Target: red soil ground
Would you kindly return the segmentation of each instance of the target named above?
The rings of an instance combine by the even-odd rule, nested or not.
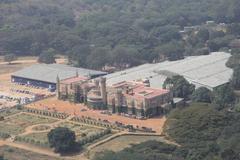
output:
[[[131,119],[133,118],[124,117],[116,114],[108,115],[99,113],[102,111],[91,110],[86,106],[82,104],[73,104],[66,101],[61,101],[54,97],[55,98],[50,98],[40,101],[27,105],[27,107],[39,109],[51,110],[55,110],[59,112],[62,112],[79,116],[86,116],[97,119],[107,120],[113,123],[117,121],[122,123],[124,124],[128,124],[141,127],[146,127],[151,128],[158,133],[161,133],[162,131],[163,126],[167,118],[163,117],[158,117],[145,120]],[[86,111],[81,111],[82,109],[86,109]]]

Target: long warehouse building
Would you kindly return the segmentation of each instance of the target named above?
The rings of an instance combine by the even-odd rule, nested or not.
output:
[[[97,71],[88,69],[72,67],[67,65],[59,64],[36,64],[16,72],[11,75],[11,81],[17,83],[25,84],[39,87],[48,88],[53,91],[56,89],[57,77],[61,80],[74,77],[77,75],[82,77],[95,78],[101,76],[103,76],[107,74],[106,72]]]
[[[214,52],[209,55],[195,56],[191,56],[181,60],[175,61],[165,61],[160,63],[152,64],[146,64],[135,67],[122,71],[110,74],[105,76],[107,80],[107,85],[111,85],[110,86],[123,81],[141,81],[146,80],[150,82],[150,87],[155,88],[162,88],[163,84],[167,77],[170,77],[174,75],[181,75],[185,77],[190,83],[194,84],[197,88],[202,86],[212,90],[217,87],[229,82],[233,72],[233,70],[225,65],[231,55],[229,53],[221,52]]]

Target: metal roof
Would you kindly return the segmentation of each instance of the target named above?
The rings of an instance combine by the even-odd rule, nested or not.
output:
[[[108,74],[105,72],[98,71],[81,68],[72,67],[67,65],[59,64],[37,64],[23,69],[12,74],[12,76],[14,76],[29,79],[43,81],[43,82],[56,83],[56,80],[57,76],[58,76],[60,80],[66,79],[69,78],[76,76],[77,71],[78,73],[78,75],[81,76],[100,76]]]
[[[131,81],[145,79],[149,79],[151,87],[158,88],[162,88],[162,85],[167,77],[167,76],[176,74],[184,76],[190,83],[194,84],[197,88],[203,86],[212,89],[225,83],[229,82],[233,72],[232,69],[228,68],[225,64],[231,55],[229,53],[221,52],[214,52],[209,55],[195,56],[191,56],[181,60],[175,61],[165,61],[160,63],[152,64],[146,64],[122,71],[110,74],[105,76],[107,79],[107,84],[110,85],[123,81]]]

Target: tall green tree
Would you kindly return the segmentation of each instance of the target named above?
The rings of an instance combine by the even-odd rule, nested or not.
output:
[[[50,146],[54,148],[55,150],[55,152],[65,153],[68,152],[72,152],[76,146],[76,138],[75,133],[67,128],[61,127],[57,127],[59,128],[52,129],[48,134],[48,140],[50,144]]]
[[[200,41],[205,43],[208,39],[209,41],[210,34],[208,30],[208,29],[203,28],[202,30],[201,28],[197,34],[197,37]]]
[[[226,85],[221,86],[215,89],[214,88],[213,95],[213,102],[216,106],[216,108],[220,110],[226,107],[233,105],[235,101],[235,97],[233,89],[231,85],[226,84]]]
[[[232,80],[231,78],[231,83],[234,89],[239,90],[240,88],[240,65],[239,65],[235,67],[233,71]]]
[[[202,102],[209,103],[211,102],[211,98],[212,94],[211,96],[211,91],[208,89],[204,87],[199,87],[201,88],[197,88],[193,93],[191,97],[191,99],[195,102]]]
[[[4,61],[7,62],[9,63],[7,64],[11,64],[12,61],[17,60],[17,56],[14,54],[8,54],[4,56]]]
[[[46,63],[47,64],[56,63],[55,58],[55,57],[52,51],[54,50],[49,50],[51,51],[46,51],[40,54],[38,60],[39,63]]]
[[[189,83],[183,76],[177,75],[171,78],[167,78],[164,83],[163,87],[166,88],[168,86],[170,87],[172,91],[174,96],[176,97],[180,97],[183,98],[188,99],[189,97],[193,92],[195,88],[195,86],[194,85]]]

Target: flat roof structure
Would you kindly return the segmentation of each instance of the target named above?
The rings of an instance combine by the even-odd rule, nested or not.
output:
[[[61,81],[62,80],[74,77],[75,77],[77,73],[80,77],[90,77],[88,76],[95,77],[102,76],[108,74],[105,72],[97,71],[88,69],[72,67],[67,65],[59,64],[37,64],[23,69],[12,74],[12,76],[17,77],[34,80],[51,83],[56,83],[56,81],[57,75]]]
[[[233,72],[233,70],[225,65],[231,55],[231,54],[223,52],[214,52],[209,55],[194,56],[187,57],[184,59],[176,61],[165,61],[160,63],[152,64],[146,64],[135,67],[125,70],[104,76],[107,78],[107,85],[112,85],[124,81],[134,81],[149,80],[150,84],[150,87],[155,88],[161,88],[166,78],[175,75],[181,75],[185,77],[190,83],[194,84],[197,88],[203,86],[208,88],[212,90],[214,88],[229,82]]]
[[[128,93],[124,94],[127,96],[130,96],[136,99],[149,99],[162,95],[169,93],[169,90],[163,89],[159,89],[148,87],[147,87],[142,83],[132,82],[128,81],[125,81],[117,83],[111,86],[114,88],[119,89],[128,90]]]
[[[73,78],[68,78],[61,81],[61,83],[65,84],[69,84],[76,83],[88,80],[88,78],[86,77],[71,77]]]

